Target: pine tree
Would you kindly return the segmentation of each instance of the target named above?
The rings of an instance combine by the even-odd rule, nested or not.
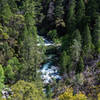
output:
[[[63,0],[55,0],[55,18],[57,19],[58,18],[62,19],[63,17],[64,12],[63,5]]]
[[[16,0],[8,0],[8,3],[12,12],[15,13],[18,11],[17,5],[15,1]]]
[[[50,100],[51,100],[53,94],[51,90],[51,86],[49,85],[48,84],[46,88],[47,98]]]
[[[67,68],[70,63],[70,58],[67,54],[66,51],[63,51],[62,55],[61,56],[60,63],[61,69],[61,73],[64,72],[65,72],[69,69]]]
[[[79,61],[76,68],[76,73],[78,73],[83,72],[84,68],[84,62],[82,57],[80,57]]]
[[[36,22],[35,21],[35,6],[34,1],[29,0],[25,0],[27,1],[23,2],[23,7],[22,8],[24,12],[25,20],[26,24],[29,34],[34,34],[38,31],[37,30],[35,26]]]
[[[6,79],[5,80],[6,83],[12,83],[14,80],[15,73],[13,72],[12,67],[13,66],[9,65],[7,67],[6,66],[4,70]]]
[[[95,26],[94,31],[94,44],[96,48],[96,50],[99,54],[100,52],[100,15],[97,16],[99,17],[97,17]]]
[[[72,61],[77,62],[79,61],[79,59],[81,51],[81,42],[76,40],[77,39],[73,39],[72,44],[70,47],[70,55],[72,59]]]
[[[76,25],[76,21],[75,10],[76,4],[75,0],[72,0],[70,3],[70,4],[67,16],[66,21],[67,32],[71,34],[72,32],[73,34],[74,29],[75,31]]]
[[[35,8],[36,16],[36,23],[37,25],[41,24],[44,18],[43,10],[42,1],[43,0],[34,0],[35,4]]]
[[[79,30],[78,29],[74,31],[72,37],[72,42],[71,42],[69,51],[72,59],[74,61],[78,61],[79,59],[82,47],[82,40],[81,35]]]
[[[77,28],[73,33],[73,38],[77,40],[77,41],[81,43],[82,41],[81,35],[79,30]]]
[[[86,24],[84,29],[83,36],[83,48],[86,55],[87,53],[87,57],[89,53],[90,54],[92,51],[94,47],[92,43],[91,31],[90,30],[88,24]]]
[[[29,35],[25,38],[22,52],[23,58],[25,62],[25,65],[23,71],[22,70],[23,76],[22,77],[26,80],[30,80],[31,81],[36,79],[37,77],[37,70],[39,67],[40,63],[42,63],[43,59],[43,52],[44,54],[43,50],[42,52],[43,48],[41,48],[38,46],[37,45],[37,34],[32,35],[34,34],[27,34]]]
[[[4,86],[4,80],[5,76],[4,75],[4,71],[2,65],[0,65],[0,92],[1,92],[1,91]],[[1,93],[0,93],[0,94],[1,94]]]
[[[0,0],[0,6],[1,4],[0,9],[0,19],[1,17],[0,21],[2,18],[3,23],[8,23],[8,21],[12,15],[12,13],[8,4],[6,0]]]
[[[92,20],[93,20],[98,10],[98,2],[95,0],[88,0],[87,9],[86,10],[86,14],[92,18]]]
[[[77,10],[76,14],[77,24],[78,26],[76,27],[80,28],[81,31],[82,29],[82,20],[85,15],[85,5],[83,0],[78,0],[77,6]]]

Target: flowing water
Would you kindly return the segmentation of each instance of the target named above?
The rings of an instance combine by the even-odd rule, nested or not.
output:
[[[42,73],[41,74],[41,79],[42,79],[44,84],[48,84],[53,82],[53,80],[61,80],[61,77],[59,73],[59,68],[57,66],[53,65],[53,61],[52,61],[55,57],[55,55],[53,54],[49,54],[51,55],[48,55],[47,59],[50,59],[44,64],[43,64],[38,72]],[[53,42],[46,39],[47,38],[42,37],[44,42],[44,46],[51,46],[55,44]],[[40,44],[39,44],[37,45],[42,45]]]
[[[61,77],[59,71],[59,67],[55,66],[53,62],[53,60],[54,60],[56,55],[54,54],[51,54],[47,55],[47,60],[48,58],[47,62],[40,67],[40,70],[37,71],[41,73],[41,78],[44,84],[45,85],[49,85],[53,83],[55,80],[57,82],[63,78]],[[44,46],[52,46],[55,44],[53,42],[46,39],[47,38],[42,37],[44,42]],[[46,90],[44,87],[44,92],[46,92]],[[40,43],[37,45],[42,45]]]

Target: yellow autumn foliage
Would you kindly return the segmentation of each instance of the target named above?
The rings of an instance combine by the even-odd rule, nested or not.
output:
[[[100,92],[98,95],[98,100],[100,100]]]
[[[60,100],[87,100],[87,97],[83,94],[81,92],[75,95],[73,95],[73,89],[71,88],[69,88],[65,91],[67,92],[65,92],[58,97],[59,99]]]

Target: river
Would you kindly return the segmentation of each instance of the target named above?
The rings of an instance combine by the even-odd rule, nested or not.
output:
[[[43,82],[44,85],[49,85],[53,83],[55,80],[57,82],[63,78],[61,77],[59,71],[59,67],[56,66],[53,62],[54,58],[55,60],[56,54],[50,54],[45,56],[47,56],[47,62],[41,66],[39,70],[37,71],[41,73],[41,78]],[[42,37],[41,37],[44,42],[44,46],[53,46],[54,44],[54,43],[46,38]],[[38,46],[41,45],[39,42]],[[45,89],[44,90],[45,92]]]

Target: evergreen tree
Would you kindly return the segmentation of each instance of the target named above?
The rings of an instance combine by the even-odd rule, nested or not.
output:
[[[87,15],[91,17],[92,21],[93,20],[98,10],[98,2],[95,0],[88,0],[86,12]]]
[[[15,74],[12,69],[12,67],[13,66],[9,65],[7,67],[6,66],[4,70],[5,74],[5,78],[6,76],[5,81],[6,83],[10,83],[14,82],[14,78]]]
[[[4,75],[4,71],[2,65],[0,65],[0,92],[1,92],[1,91],[4,86],[4,80],[5,76]],[[0,93],[0,94],[1,94],[1,93]]]
[[[77,26],[81,31],[82,29],[82,20],[85,15],[85,5],[83,0],[78,0],[77,7],[76,15],[77,23],[78,26]]]
[[[1,4],[0,9],[0,17],[1,23],[3,20],[3,23],[8,23],[8,21],[12,15],[12,13],[8,4],[6,0],[0,0],[0,6]]]
[[[79,41],[81,45],[82,40],[80,32],[77,28],[73,33],[73,36],[72,37],[78,41],[78,43]]]
[[[80,57],[79,61],[76,68],[76,73],[78,73],[83,72],[84,68],[84,62],[82,57]]]
[[[67,54],[66,51],[63,51],[63,52],[60,59],[61,72],[61,73],[63,72],[67,73],[66,72],[68,68],[69,63],[70,65],[70,58]]]
[[[37,30],[35,26],[35,6],[34,1],[29,0],[25,0],[27,1],[23,2],[23,7],[22,7],[24,12],[25,20],[26,24],[29,34],[33,34],[37,33]]]
[[[70,3],[68,12],[67,16],[66,21],[67,32],[71,34],[72,32],[73,34],[74,29],[75,31],[76,25],[76,21],[75,10],[76,4],[75,0],[72,0]]]
[[[15,1],[16,0],[8,0],[8,3],[12,12],[15,13],[18,11],[17,5]]]
[[[54,40],[57,36],[57,31],[55,30],[50,30],[47,35],[52,39]]]
[[[10,72],[5,74],[8,78],[8,80],[6,81],[13,83],[20,79],[19,73],[21,69],[22,66],[19,61],[16,57],[12,57],[12,58],[8,60],[8,65],[5,69],[5,71]],[[12,79],[13,79],[13,80],[12,81]]]
[[[24,81],[25,80],[19,80],[17,83],[11,86],[11,90],[12,90],[14,94],[11,96],[11,100],[24,100],[22,99],[27,100],[48,100],[45,98],[44,97],[43,93],[41,93],[39,92],[43,90],[40,89],[40,91],[37,87],[37,83],[36,85],[33,81],[33,83]]]
[[[100,15],[97,16],[99,17],[97,17],[95,26],[94,31],[94,44],[96,48],[96,50],[99,54],[100,52]]]
[[[41,24],[44,18],[43,10],[42,1],[43,0],[34,0],[35,4],[35,8],[36,16],[36,23],[37,25]]]
[[[50,100],[51,100],[52,96],[51,86],[49,84],[46,88],[47,98]]]
[[[37,45],[37,38],[36,34],[32,35],[34,34],[29,34],[31,35],[28,35],[24,41],[23,49],[22,52],[24,60],[25,65],[24,63],[24,69],[22,71],[23,75],[22,78],[24,78],[26,80],[30,80],[31,81],[36,79],[37,75],[37,70],[39,67],[40,63],[42,63],[43,59],[43,50],[42,52],[43,48],[41,48],[38,46]]]
[[[64,12],[63,5],[63,0],[55,0],[55,18],[57,19],[58,18],[62,19],[63,17]]]
[[[86,24],[84,29],[83,36],[83,48],[86,55],[87,53],[87,57],[89,53],[90,54],[92,51],[94,47],[93,46],[92,41],[91,32],[89,28],[88,24]]]
[[[77,61],[78,61],[80,56],[82,45],[82,40],[81,35],[79,30],[78,29],[74,31],[72,37],[72,42],[70,46],[70,51],[69,49],[72,60]]]
[[[79,61],[79,59],[81,51],[81,45],[80,41],[78,41],[75,39],[74,39],[71,46],[70,47],[70,55],[72,59],[72,61],[76,61],[75,62]]]

